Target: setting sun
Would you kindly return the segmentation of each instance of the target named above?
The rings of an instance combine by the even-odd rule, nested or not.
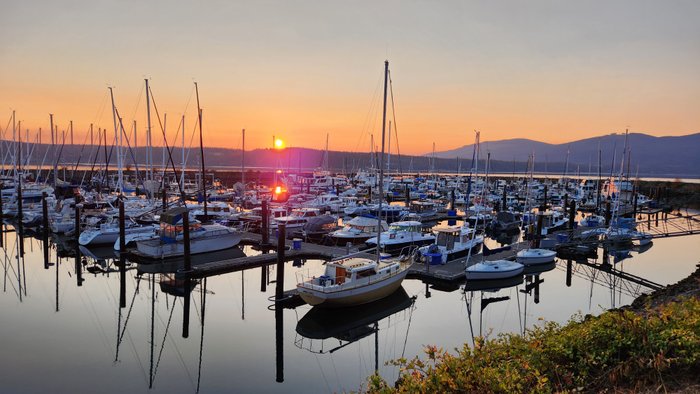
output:
[[[274,140],[274,145],[275,149],[282,149],[286,146],[285,145],[284,141],[278,138]]]

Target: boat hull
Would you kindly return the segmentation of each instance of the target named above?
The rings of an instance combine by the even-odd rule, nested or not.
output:
[[[380,281],[363,286],[331,292],[324,292],[318,291],[301,286],[297,287],[298,293],[303,300],[310,305],[325,308],[335,308],[366,304],[383,298],[393,294],[400,286],[408,271],[409,270],[405,269],[397,274]]]
[[[179,257],[184,255],[184,242],[162,243],[160,239],[154,239],[156,240],[137,241],[137,249],[139,257],[154,259],[159,259]],[[236,232],[232,232],[214,236],[199,238],[194,238],[190,240],[190,254],[197,254],[217,251],[235,247],[241,241],[241,235]]]

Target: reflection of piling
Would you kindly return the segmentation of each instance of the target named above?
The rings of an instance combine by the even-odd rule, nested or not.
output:
[[[284,271],[286,228],[285,224],[278,224],[278,231],[277,259],[276,276],[275,306],[276,342],[276,382],[283,382],[284,378],[283,365],[284,361],[283,354],[283,312],[284,308],[279,303],[284,296]]]
[[[183,214],[182,220],[183,224],[184,269],[186,273],[187,277],[185,281],[185,290],[183,310],[183,317],[182,338],[188,338],[189,334],[189,324],[191,297],[191,280],[189,277],[189,273],[191,269],[190,230],[189,221],[189,211],[186,210]]]
[[[4,238],[5,232],[3,218],[3,208],[2,199],[0,195],[0,248],[4,248]],[[0,184],[0,190],[2,190],[4,186],[4,185],[1,181]]]
[[[82,275],[82,271],[81,256],[80,249],[76,247],[75,256],[75,267],[77,286],[81,288],[83,280]]]
[[[284,372],[283,333],[283,313],[284,309],[281,305],[277,304],[275,307],[275,331],[276,353],[276,382],[280,383],[284,382]],[[277,286],[280,287],[279,283]]]
[[[187,272],[191,271],[191,255],[190,234],[189,215],[189,211],[185,211],[182,218],[183,226],[183,242],[184,266],[184,270]]]
[[[183,310],[183,315],[182,338],[189,338],[189,321],[190,315],[191,293],[191,280],[188,275],[185,281],[185,287]]]
[[[270,203],[266,200],[263,200],[261,205],[262,211],[261,220],[262,218],[261,225],[261,233],[262,237],[261,246],[269,246],[269,209],[268,204]]]
[[[260,291],[264,293],[265,291],[266,293],[267,275],[267,271],[268,267],[264,265],[262,266],[261,267],[261,276]]]
[[[567,287],[571,287],[572,279],[572,260],[570,259],[567,260],[566,275],[566,285]]]
[[[125,222],[124,201],[120,195],[119,204],[119,222],[120,242],[119,261],[120,283],[120,308],[126,308],[126,290],[125,247]]]

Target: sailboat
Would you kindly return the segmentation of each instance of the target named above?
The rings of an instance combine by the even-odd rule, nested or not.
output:
[[[329,307],[340,307],[364,304],[384,298],[392,294],[400,287],[403,280],[407,275],[410,262],[409,256],[401,256],[395,259],[381,259],[378,247],[375,259],[370,258],[347,256],[339,260],[329,262],[326,266],[324,274],[318,277],[302,277],[297,286],[297,290],[302,299],[312,306]],[[385,60],[384,79],[384,103],[382,125],[382,154],[380,158],[379,190],[383,190],[383,162],[386,119],[387,88],[389,77],[389,63]],[[377,217],[377,239],[381,239],[382,219]],[[378,205],[381,212],[382,203],[381,198]]]
[[[538,248],[532,248],[528,247],[527,249],[521,250],[516,254],[516,261],[526,266],[538,264],[544,264],[551,263],[556,258],[556,252],[551,250]],[[534,168],[534,152],[530,159],[530,183],[532,183]],[[529,205],[525,212],[529,212],[529,206],[530,196],[529,194],[530,188],[526,186],[527,193],[526,200],[526,205]],[[540,236],[540,233],[535,236]]]

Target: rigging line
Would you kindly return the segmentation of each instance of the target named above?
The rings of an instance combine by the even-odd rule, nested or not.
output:
[[[119,120],[119,127],[124,138],[126,140],[128,151],[130,154],[135,165],[136,179],[137,185],[139,182],[139,167],[132,148],[130,144],[129,138],[123,126],[122,118],[119,116],[119,112],[117,108],[115,108],[115,111]],[[122,187],[123,189],[123,184]]]
[[[389,81],[390,91],[392,110],[392,115],[394,123],[394,129],[396,145],[399,166],[399,174],[402,174],[401,159],[400,149],[399,142],[398,133],[398,129],[396,120],[395,105],[393,90],[393,82],[391,76],[391,71],[389,71]],[[391,152],[388,153],[391,154]]]
[[[151,99],[161,131],[163,135],[163,142],[165,146],[168,151],[168,160],[172,166],[173,172],[176,177],[176,180],[182,201],[184,205],[184,194],[182,186],[179,181],[180,177],[175,166],[172,156],[170,148],[168,147],[167,138],[156,104],[155,98],[152,91],[151,87],[149,85],[149,90]],[[163,178],[163,184],[165,183],[164,176]],[[165,167],[163,170],[163,175],[165,172]]]
[[[410,328],[412,319],[412,315],[415,308],[416,308],[415,303],[415,297],[414,299],[409,312],[409,318],[407,327],[406,331],[406,335],[404,341],[403,347],[401,355],[401,358],[404,358],[405,354],[406,347],[407,345],[408,335]]]
[[[103,113],[106,106],[107,99],[109,96],[108,90],[104,92],[103,98],[95,116],[92,123],[96,125],[100,124],[99,123],[98,121],[102,118]]]
[[[164,348],[165,343],[168,336],[169,329],[171,322],[174,310],[175,310],[174,305],[173,306],[170,310],[169,318],[168,319],[163,336],[163,338],[157,360],[154,370],[153,375],[153,379],[155,382],[155,379],[161,359]],[[167,299],[167,294],[166,296],[166,301]]]
[[[141,281],[142,280],[138,280],[137,283],[130,305],[129,310],[125,319],[124,325],[122,329],[122,333],[119,339],[118,343],[119,345],[123,341],[123,337],[126,331],[126,329],[133,307],[136,296],[138,293]]]

